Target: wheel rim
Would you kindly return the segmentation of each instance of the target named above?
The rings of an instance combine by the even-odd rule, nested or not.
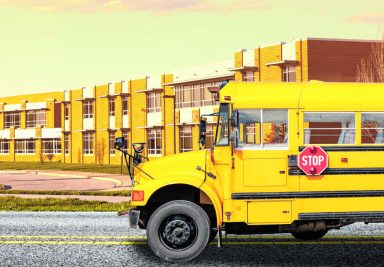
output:
[[[197,229],[196,224],[194,220],[188,216],[184,215],[172,215],[163,220],[160,226],[159,231],[159,235],[160,239],[164,245],[173,250],[184,250],[188,248],[193,245],[197,237]]]

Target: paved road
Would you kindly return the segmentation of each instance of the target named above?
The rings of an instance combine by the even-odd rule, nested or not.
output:
[[[213,245],[208,246],[201,256],[191,262],[181,265],[164,262],[153,255],[146,243],[145,232],[140,230],[131,230],[126,227],[126,217],[117,217],[115,213],[24,213],[0,212],[0,266],[348,266],[382,266],[384,262],[384,225],[376,224],[365,225],[357,224],[346,227],[341,230],[330,232],[325,238],[318,242],[298,242],[289,235],[269,235],[240,238],[231,236],[227,240],[225,246],[220,249]]]

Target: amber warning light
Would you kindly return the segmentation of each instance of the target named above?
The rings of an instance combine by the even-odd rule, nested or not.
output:
[[[133,191],[132,194],[132,201],[143,201],[144,199],[144,191]]]

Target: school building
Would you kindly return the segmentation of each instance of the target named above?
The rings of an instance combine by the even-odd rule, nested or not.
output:
[[[58,161],[68,163],[120,164],[122,159],[120,153],[114,149],[115,138],[121,136],[126,138],[125,150],[132,154],[132,142],[146,142],[146,155],[151,158],[199,149],[198,141],[200,116],[217,112],[219,107],[214,95],[223,81],[252,81],[306,82],[312,80],[318,80],[328,82],[356,82],[356,69],[362,58],[367,57],[376,41],[309,38],[304,38],[285,43],[279,43],[247,50],[242,49],[229,56],[227,61],[178,70],[160,77],[147,77],[79,88],[69,89],[63,92],[56,92],[15,96],[0,98],[0,161]],[[214,117],[208,117],[207,136],[207,147],[211,147],[214,139]]]

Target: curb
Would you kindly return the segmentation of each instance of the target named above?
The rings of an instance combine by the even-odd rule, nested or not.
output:
[[[100,177],[90,177],[90,179],[100,180],[103,181],[107,181],[111,182],[115,184],[115,188],[117,186],[122,186],[123,184],[123,182],[117,179],[112,178]]]

